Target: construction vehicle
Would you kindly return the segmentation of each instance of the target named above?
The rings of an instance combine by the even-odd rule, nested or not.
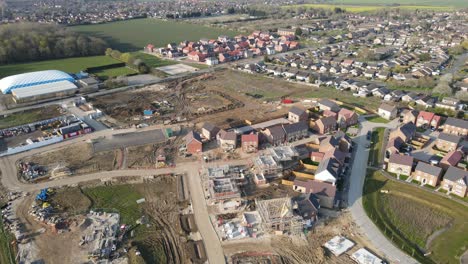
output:
[[[36,197],[36,201],[47,201],[49,196],[54,193],[53,189],[45,188],[46,189],[42,189],[38,195]]]

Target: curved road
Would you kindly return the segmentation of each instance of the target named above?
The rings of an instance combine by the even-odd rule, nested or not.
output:
[[[364,118],[360,118],[361,129],[358,135],[355,139],[357,149],[356,152],[360,154],[355,156],[350,177],[350,183],[348,195],[348,199],[349,209],[355,222],[361,229],[361,230],[367,237],[375,248],[384,254],[384,257],[394,263],[414,264],[418,262],[403,252],[395,246],[387,239],[366,214],[362,205],[362,192],[368,163],[369,151],[366,147],[368,143],[366,136],[368,131],[371,131],[375,128],[380,127],[395,128],[398,124],[398,119],[395,120],[387,124],[379,124],[366,121]]]
[[[21,191],[26,192],[37,191],[43,188],[71,185],[93,180],[106,180],[118,177],[135,176],[148,176],[165,174],[169,173],[182,174],[186,174],[194,215],[197,225],[205,246],[207,257],[210,264],[226,263],[221,244],[209,217],[204,193],[199,172],[202,167],[201,161],[183,163],[183,166],[172,168],[130,170],[130,169],[123,170],[105,171],[90,174],[80,175],[34,184],[30,184],[22,182],[18,179],[17,174],[16,162],[23,157],[46,151],[48,151],[105,134],[104,130],[101,133],[90,134],[85,137],[78,138],[26,152],[0,158],[0,169],[2,174],[1,179],[3,186],[12,191]],[[248,164],[247,160],[237,160],[233,161],[224,161],[223,164],[235,165]],[[111,131],[105,130],[108,134]]]

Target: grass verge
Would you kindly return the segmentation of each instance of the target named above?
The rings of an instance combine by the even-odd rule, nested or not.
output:
[[[372,160],[372,165],[374,166],[378,166],[383,160],[383,150],[382,152],[384,138],[385,128],[376,128],[372,133],[372,143],[371,148],[370,157]]]
[[[379,116],[368,116],[370,117],[366,117],[366,121],[367,120],[371,122],[378,123],[389,123],[390,121]]]
[[[367,214],[388,239],[401,249],[421,263],[460,263],[459,259],[468,246],[468,239],[466,235],[468,228],[466,221],[468,217],[468,211],[466,207],[449,199],[412,186],[385,178],[379,171],[369,171],[365,181],[363,193],[363,205]],[[440,229],[446,225],[446,231],[433,238],[430,244],[426,246],[426,240],[430,234]],[[432,252],[429,256],[425,257],[419,247],[427,247],[426,252]],[[389,193],[381,193],[380,190],[387,190]]]
[[[0,117],[0,129],[4,129],[6,128],[18,126],[30,123],[57,117],[61,115],[59,107],[54,106],[49,106],[47,107],[34,109],[16,113],[2,117]]]
[[[8,233],[4,228],[2,217],[0,215],[0,263],[5,263],[5,264],[9,263],[13,264],[16,263],[15,260],[15,254],[13,249],[11,243],[14,239],[12,234]]]

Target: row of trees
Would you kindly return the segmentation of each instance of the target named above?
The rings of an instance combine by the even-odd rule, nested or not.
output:
[[[76,33],[64,27],[56,25],[49,25],[34,23],[23,23],[19,24],[14,24],[2,25],[0,28],[0,64],[7,64],[43,60],[64,58],[68,57],[89,56],[102,54],[107,46],[106,42],[101,39],[81,34]]]
[[[125,63],[130,67],[138,71],[139,73],[144,74],[148,73],[152,70],[151,69],[143,60],[137,58],[130,53],[123,53],[117,50],[114,50],[108,47],[105,51],[105,55],[109,56],[113,58],[121,61]]]

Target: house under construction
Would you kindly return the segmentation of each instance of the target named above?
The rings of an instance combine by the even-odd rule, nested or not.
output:
[[[304,226],[304,222],[301,216],[295,215],[293,211],[294,205],[290,197],[285,197],[283,198],[279,198],[267,200],[256,200],[257,211],[258,211],[262,219],[262,225],[265,232],[273,232],[277,234],[286,234],[297,235],[301,233]]]

